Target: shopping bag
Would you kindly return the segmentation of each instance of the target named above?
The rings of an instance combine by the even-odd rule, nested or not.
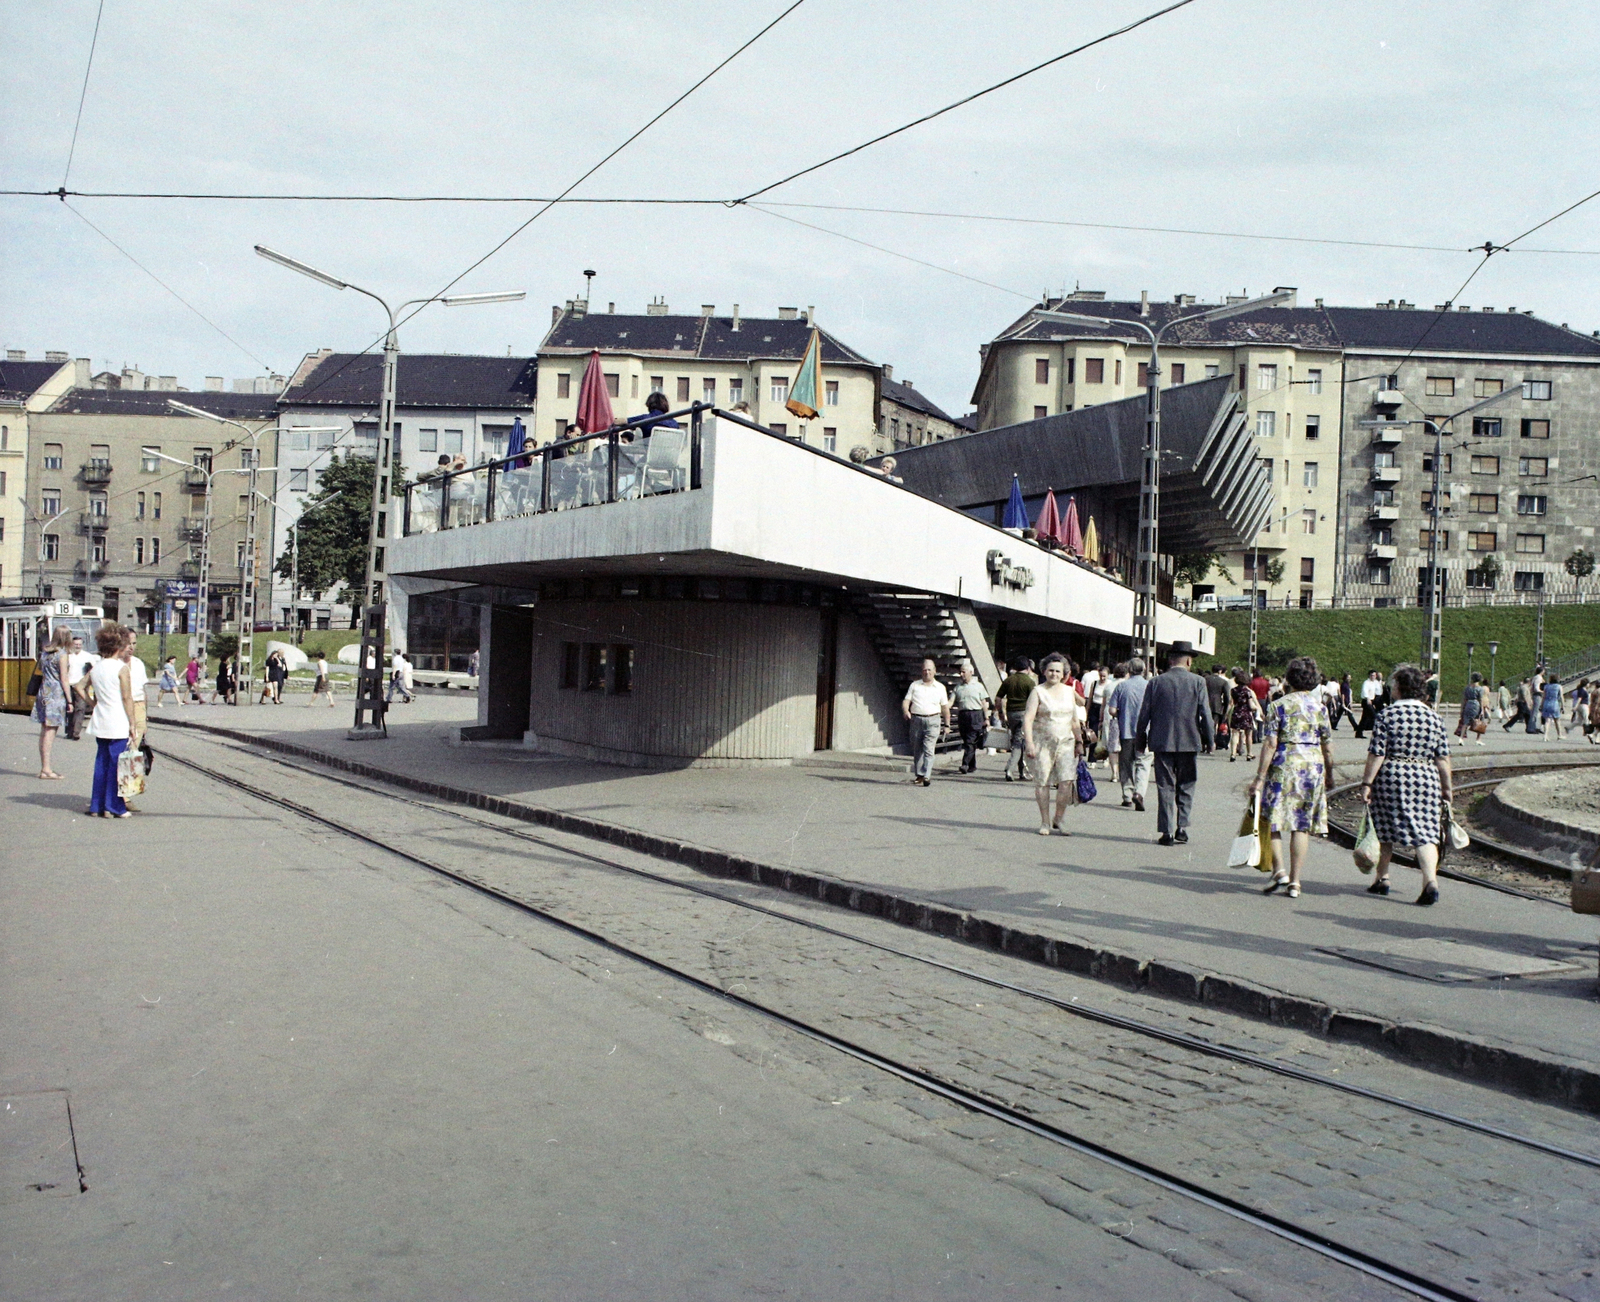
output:
[[[1448,845],[1455,850],[1464,850],[1471,845],[1471,837],[1455,818],[1449,816],[1447,827]]]
[[[1270,873],[1275,872],[1275,866],[1272,842],[1272,820],[1271,813],[1267,811],[1260,811],[1257,818],[1256,827],[1259,849],[1259,861],[1254,865],[1259,872]]]
[[[1227,867],[1258,867],[1261,859],[1261,844],[1258,834],[1258,825],[1260,818],[1260,796],[1258,792],[1244,814],[1230,849]]]
[[[1363,874],[1371,872],[1378,861],[1380,851],[1378,839],[1368,810],[1363,809],[1353,854],[1355,864]]]
[[[1098,793],[1096,784],[1086,760],[1080,757],[1078,761],[1076,785],[1078,803],[1087,803],[1093,800]]]
[[[143,756],[137,751],[129,751],[125,750],[118,759],[117,774],[118,794],[123,800],[143,794],[144,790],[144,765]]]

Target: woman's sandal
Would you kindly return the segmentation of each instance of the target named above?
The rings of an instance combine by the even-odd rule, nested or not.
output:
[[[1267,886],[1262,889],[1263,895],[1270,895],[1276,892],[1280,887],[1289,885],[1289,879],[1287,875],[1277,875],[1275,874]]]

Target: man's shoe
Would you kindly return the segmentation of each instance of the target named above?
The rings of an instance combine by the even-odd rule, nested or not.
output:
[[[1124,797],[1121,802],[1121,807],[1126,808],[1132,807],[1133,802],[1130,798]]]
[[[1169,847],[1175,844],[1174,839],[1170,834],[1163,833],[1158,839],[1157,845]]]
[[[1145,807],[1144,798],[1138,794],[1133,797],[1133,806],[1137,812],[1145,812]]]
[[[1176,843],[1181,844],[1186,844],[1190,840],[1186,830],[1180,830],[1173,838]]]

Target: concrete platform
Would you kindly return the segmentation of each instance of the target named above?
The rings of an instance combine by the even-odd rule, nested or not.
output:
[[[350,765],[688,862],[711,872],[751,878],[1093,975],[1385,1047],[1409,1060],[1600,1111],[1600,1004],[1596,997],[1596,921],[1554,906],[1450,882],[1431,911],[1413,907],[1415,875],[1398,869],[1394,896],[1370,897],[1346,850],[1315,842],[1302,899],[1261,898],[1259,874],[1223,867],[1251,766],[1202,757],[1199,807],[1190,845],[1163,849],[1154,844],[1154,814],[1120,809],[1114,792],[1068,813],[1069,838],[1039,838],[1031,787],[1001,782],[999,758],[986,756],[976,777],[941,777],[927,790],[907,783],[901,765],[868,757],[827,757],[816,767],[656,772],[614,768],[513,749],[451,745],[458,725],[471,722],[471,701],[437,696],[394,710],[388,744],[347,743],[345,712],[291,707],[170,711],[156,718],[215,728],[310,752]],[[1556,744],[1493,729],[1486,747],[1467,747],[1463,759],[1514,764],[1542,758],[1586,759],[1594,750],[1579,741]],[[1335,740],[1336,762],[1353,776],[1365,750],[1345,727]],[[1431,941],[1461,947],[1428,954],[1419,969],[1417,945]]]

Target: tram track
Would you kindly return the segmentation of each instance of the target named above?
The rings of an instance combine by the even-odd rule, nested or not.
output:
[[[809,1039],[957,1105],[1106,1164],[1419,1297],[1460,1299],[1472,1296],[1284,1218],[1043,1119],[976,1090],[877,1051],[654,956],[620,940],[345,821],[171,751],[163,751],[164,757],[222,784],[383,851],[785,1027]],[[330,781],[381,800],[396,802],[623,874],[761,915],[1050,1006],[1083,1019],[1200,1054],[1374,1102],[1591,1169],[1600,1169],[1599,1158],[1255,1054],[1094,1008],[759,904],[471,815],[445,805],[412,797],[242,747],[232,747],[256,761],[264,760],[320,781]]]

